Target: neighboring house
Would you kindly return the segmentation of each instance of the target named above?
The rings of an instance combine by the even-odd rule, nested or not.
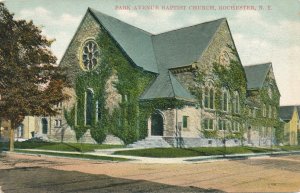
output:
[[[35,117],[30,116],[26,116],[23,121],[15,130],[15,141],[23,141],[32,138],[37,131],[37,118]],[[0,141],[7,141],[9,140],[10,132],[10,121],[1,120],[0,135]]]
[[[280,117],[284,122],[284,143],[288,145],[298,145],[298,133],[300,129],[300,116],[299,111],[300,113],[300,107],[294,106],[281,106],[280,109]]]
[[[69,141],[64,137],[66,132],[73,142],[76,134],[76,140],[87,142],[95,140],[99,143],[112,143],[121,139],[127,144],[144,139],[132,145],[148,147],[155,146],[223,146],[225,141],[228,146],[243,145],[267,146],[272,144],[275,129],[279,123],[278,112],[280,95],[273,72],[271,63],[243,67],[240,60],[227,22],[225,18],[158,34],[152,34],[97,11],[89,8],[68,47],[59,65],[68,69],[68,78],[73,82],[73,88],[66,91],[72,96],[70,100],[63,104],[61,115],[53,119],[61,121],[56,128],[52,118],[44,118],[49,122],[47,135],[50,140],[61,141]]]
[[[15,141],[23,141],[29,139],[33,137],[41,138],[46,141],[55,141],[59,142],[62,141],[77,142],[74,131],[65,132],[64,130],[66,126],[62,124],[62,118],[61,118],[63,114],[62,103],[59,103],[52,108],[57,110],[59,114],[58,116],[47,117],[43,117],[25,116],[24,120],[15,130]],[[10,134],[10,121],[2,120],[0,126],[0,141],[8,141]],[[50,137],[55,135],[59,135],[59,139]]]

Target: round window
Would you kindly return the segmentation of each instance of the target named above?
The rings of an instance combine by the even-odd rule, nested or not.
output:
[[[82,68],[86,70],[90,70],[92,69],[98,64],[99,60],[100,52],[99,48],[97,44],[94,40],[88,40],[83,44],[81,56],[81,64]]]

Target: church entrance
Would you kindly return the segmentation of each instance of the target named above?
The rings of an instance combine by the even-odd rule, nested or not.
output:
[[[154,112],[156,113],[152,114],[151,119],[151,135],[154,136],[163,136],[163,129],[164,131],[163,122],[163,118],[161,114],[158,112]]]

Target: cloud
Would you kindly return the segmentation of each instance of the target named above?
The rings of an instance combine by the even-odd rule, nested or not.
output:
[[[79,23],[80,20],[82,16],[81,15],[77,16],[75,16],[68,14],[65,13],[61,15],[57,16],[48,10],[42,7],[35,7],[37,8],[29,9],[24,9],[20,11],[20,13],[17,18],[19,19],[23,19],[32,20],[37,23],[51,25],[49,26],[53,25],[55,27],[64,27],[73,26]]]
[[[281,92],[281,105],[294,104],[300,104],[300,98],[295,96],[300,96],[299,81],[300,83],[300,68],[298,56],[300,52],[300,36],[294,34],[299,34],[300,28],[300,21],[292,21],[285,19],[277,20],[268,18],[260,12],[248,11],[240,11],[232,18],[231,23],[233,36],[243,64],[253,64],[267,62],[272,62],[278,86]]]
[[[78,26],[82,16],[80,15],[73,15],[66,13],[60,14],[62,15],[57,15],[50,11],[42,7],[38,7],[30,9],[22,9],[16,16],[17,19],[33,20],[34,24],[42,28],[42,34],[48,38],[57,40],[52,44],[51,49],[57,57],[59,62],[67,47],[71,39],[75,32],[77,26]]]

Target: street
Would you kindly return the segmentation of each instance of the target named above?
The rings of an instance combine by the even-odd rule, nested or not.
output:
[[[106,162],[60,158],[41,156],[34,156],[14,154],[9,154],[0,158],[0,187],[4,193],[11,192],[210,192],[246,192],[295,192],[300,191],[300,155],[295,155],[276,157],[263,157],[259,158],[242,160],[222,161],[207,162],[188,164],[142,164],[126,162]]]

